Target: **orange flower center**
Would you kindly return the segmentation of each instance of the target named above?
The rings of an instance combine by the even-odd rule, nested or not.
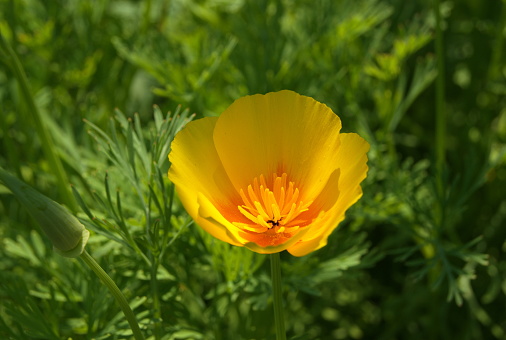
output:
[[[253,183],[248,186],[246,192],[241,188],[240,195],[244,204],[238,206],[239,211],[252,223],[248,223],[234,222],[234,224],[246,232],[263,233],[273,236],[276,234],[282,234],[288,237],[300,227],[300,224],[305,220],[296,219],[301,213],[307,211],[312,202],[303,202],[300,198],[299,189],[295,187],[294,182],[287,182],[287,173],[283,173],[281,177],[273,173],[273,180],[268,185],[263,174],[259,178],[254,178]]]

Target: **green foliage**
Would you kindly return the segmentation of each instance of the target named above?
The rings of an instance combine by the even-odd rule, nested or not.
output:
[[[92,232],[87,248],[124,293],[148,339],[274,339],[269,261],[263,256],[216,240],[191,223],[166,175],[170,165],[167,157],[174,134],[195,116],[217,115],[239,96],[289,88],[327,104],[342,118],[344,132],[356,131],[370,141],[369,174],[363,186],[364,195],[322,249],[300,259],[281,253],[288,338],[295,339],[505,339],[504,309],[506,298],[505,224],[506,220],[506,85],[505,44],[506,6],[504,2],[444,2],[441,7],[444,46],[446,105],[446,164],[442,174],[435,167],[435,86],[437,57],[434,44],[435,26],[432,3],[417,1],[339,0],[176,0],[24,1],[0,0],[0,33],[4,42],[0,50],[0,165],[46,195],[72,209],[79,208],[78,219]],[[0,187],[0,339],[127,339],[133,337],[127,321],[105,287],[82,262],[59,257],[28,214],[4,187]],[[27,80],[25,85],[19,69],[25,70]]]

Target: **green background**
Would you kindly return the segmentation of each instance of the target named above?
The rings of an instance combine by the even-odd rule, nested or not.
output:
[[[118,0],[0,0],[0,31],[4,43],[0,49],[0,165],[75,213],[92,233],[88,248],[130,300],[145,335],[154,339],[274,339],[271,290],[267,257],[214,240],[192,224],[175,197],[166,175],[168,146],[176,131],[195,113],[196,118],[217,115],[242,95],[289,89],[327,104],[341,117],[344,132],[357,132],[371,143],[368,177],[363,184],[364,195],[330,237],[328,246],[301,259],[282,252],[283,289],[288,339],[506,339],[506,15],[505,0],[443,1],[440,6],[443,51],[437,54],[435,1],[317,0],[204,0],[140,1]],[[59,257],[34,221],[5,188],[0,185],[0,339],[130,339],[129,327],[107,290],[81,261]],[[437,93],[444,95],[443,111],[436,110]],[[445,66],[439,74],[443,86],[437,89],[438,60]],[[169,110],[177,119],[162,121]],[[27,72],[24,83],[20,69]],[[436,139],[436,125],[441,133]]]

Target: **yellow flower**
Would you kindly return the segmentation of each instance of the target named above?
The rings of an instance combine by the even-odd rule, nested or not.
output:
[[[346,210],[362,196],[361,182],[367,175],[367,152],[370,145],[355,133],[340,133],[341,121],[326,105],[291,91],[281,91],[264,95],[247,96],[237,100],[219,117],[208,117],[191,122],[175,136],[169,158],[172,164],[169,173],[169,179],[175,184],[178,195],[185,208],[198,225],[215,237],[236,246],[244,246],[256,252],[267,254],[288,250],[292,255],[303,256],[326,245],[328,236],[344,218]]]

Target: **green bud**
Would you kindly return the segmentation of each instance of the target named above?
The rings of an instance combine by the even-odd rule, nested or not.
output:
[[[15,177],[0,168],[0,179],[4,184],[14,195],[38,223],[44,232],[50,239],[56,252],[65,257],[77,257],[82,253],[89,237],[89,233],[76,217],[65,208],[56,202],[45,196]]]

